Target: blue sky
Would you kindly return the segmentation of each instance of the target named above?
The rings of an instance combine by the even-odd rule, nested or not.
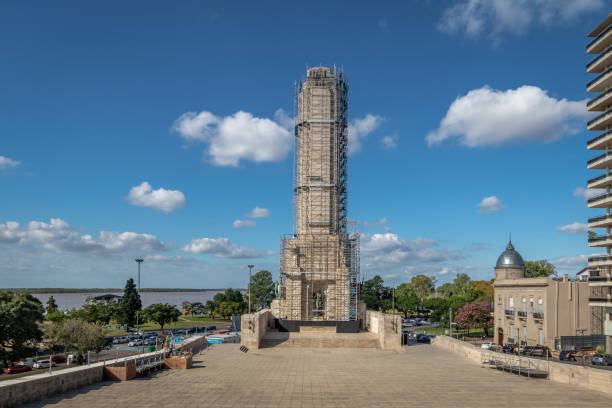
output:
[[[362,240],[362,271],[367,279],[377,273],[398,284],[421,272],[435,276],[442,283],[465,271],[475,279],[491,279],[493,266],[509,235],[525,259],[551,259],[561,272],[574,273],[587,264],[586,217],[599,215],[587,209],[584,189],[588,177],[586,140],[596,135],[586,132],[586,63],[593,57],[585,54],[586,34],[610,12],[610,3],[602,0],[514,1],[455,0],[451,1],[363,2],[108,2],[84,5],[80,2],[1,3],[0,8],[0,242],[0,287],[120,287],[137,270],[133,258],[142,255],[144,287],[245,287],[249,262],[278,274],[279,234],[291,232],[292,142],[286,119],[293,114],[293,82],[304,77],[307,66],[341,66],[350,80],[351,155],[349,165],[349,217],[360,221]]]

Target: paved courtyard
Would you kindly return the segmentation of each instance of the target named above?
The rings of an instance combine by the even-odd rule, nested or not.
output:
[[[123,383],[105,382],[49,398],[26,406],[91,407],[239,407],[257,406],[264,407],[353,407],[479,407],[611,407],[612,398],[604,394],[542,380],[530,379],[481,367],[434,346],[426,345],[412,346],[401,352],[382,351],[375,349],[321,349],[275,348],[241,353],[236,345],[215,346],[196,357],[193,370],[167,370],[147,378],[137,379]]]

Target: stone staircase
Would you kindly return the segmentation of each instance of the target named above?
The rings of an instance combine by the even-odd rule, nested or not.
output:
[[[282,347],[321,348],[380,348],[379,339],[373,334],[368,332],[352,333],[333,333],[322,331],[289,332],[267,331],[263,338],[261,348]]]

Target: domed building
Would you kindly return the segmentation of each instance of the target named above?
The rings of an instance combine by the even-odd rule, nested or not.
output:
[[[588,304],[589,292],[588,283],[569,279],[567,274],[562,278],[544,277],[526,278],[525,262],[510,240],[505,249],[498,257],[494,269],[495,275],[494,286],[494,309],[495,341],[500,345],[510,344],[523,345],[544,345],[552,349],[560,345],[562,336],[574,336],[578,333],[591,334],[591,324]]]

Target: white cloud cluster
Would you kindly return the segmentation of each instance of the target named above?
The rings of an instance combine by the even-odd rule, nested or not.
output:
[[[361,142],[371,133],[378,128],[383,120],[382,116],[367,114],[364,118],[356,119],[349,124],[348,131],[348,148],[349,154],[355,153],[360,151],[362,147]]]
[[[389,220],[385,217],[384,217],[379,220],[374,221],[370,222],[364,222],[364,228],[368,228],[381,227],[387,226],[389,224]]]
[[[505,33],[518,35],[526,33],[531,26],[537,23],[547,25],[564,23],[573,19],[584,13],[599,10],[605,3],[601,0],[462,0],[445,9],[437,27],[440,31],[450,34],[462,34],[473,38],[485,33],[495,42],[499,42],[500,36]]]
[[[588,228],[586,224],[577,222],[561,226],[558,226],[556,229],[561,232],[564,232],[570,234],[584,234],[587,232]]]
[[[399,137],[397,134],[391,134],[393,135],[388,135],[381,138],[381,145],[383,149],[392,149],[396,147],[398,143]]]
[[[267,209],[256,206],[254,209],[245,215],[248,218],[268,218],[270,215],[270,211]]]
[[[240,220],[238,219],[233,222],[233,228],[238,228],[236,229],[243,228],[256,227],[256,222],[252,220]]]
[[[477,204],[479,213],[490,213],[499,211],[504,207],[501,201],[498,197],[494,196],[485,197]]]
[[[572,270],[576,271],[581,269],[587,266],[588,259],[589,255],[582,254],[584,255],[580,255],[572,257],[561,257],[553,259],[550,261],[557,269],[564,270]]]
[[[63,252],[88,253],[92,252],[105,254],[132,251],[140,253],[167,250],[166,245],[153,235],[130,232],[117,233],[106,231],[99,232],[97,239],[87,234],[79,234],[64,220],[57,218],[52,218],[49,223],[37,221],[30,221],[26,227],[21,227],[19,223],[10,221],[0,225],[0,244],[38,244],[47,249]]]
[[[209,254],[219,258],[243,259],[250,258],[260,258],[274,254],[274,251],[267,251],[258,249],[254,249],[232,243],[226,238],[199,238],[197,239],[193,239],[190,244],[183,247],[182,250],[187,253],[200,254]]]
[[[187,141],[198,141],[206,143],[208,147],[206,151],[215,165],[224,166],[238,166],[241,160],[248,160],[256,162],[282,161],[290,150],[291,142],[291,133],[285,126],[289,123],[284,112],[277,111],[275,116],[284,123],[280,124],[270,119],[254,117],[251,113],[239,111],[230,116],[220,117],[208,111],[197,112],[188,112],[183,114],[173,123],[172,130],[176,132]]]
[[[20,163],[19,161],[11,159],[11,158],[3,156],[0,155],[0,170],[2,170],[18,166]]]
[[[162,211],[168,213],[175,209],[185,207],[186,201],[184,194],[178,190],[168,190],[161,188],[153,190],[151,185],[148,182],[144,181],[140,185],[132,187],[127,198],[131,204],[138,206],[142,206],[154,208]]]
[[[589,199],[604,193],[606,189],[586,189],[582,187],[578,187],[574,189],[573,194],[574,196],[581,197],[588,200]]]
[[[535,86],[524,86],[504,91],[491,89],[487,86],[470,91],[465,95],[457,98],[450,106],[438,129],[427,134],[426,139],[429,146],[435,145],[454,137],[463,145],[470,147],[500,145],[513,142],[528,141],[550,142],[558,139],[565,135],[577,133],[583,126],[586,118],[592,115],[585,110],[585,101],[569,101],[565,99],[558,99],[548,96],[547,92]]]

